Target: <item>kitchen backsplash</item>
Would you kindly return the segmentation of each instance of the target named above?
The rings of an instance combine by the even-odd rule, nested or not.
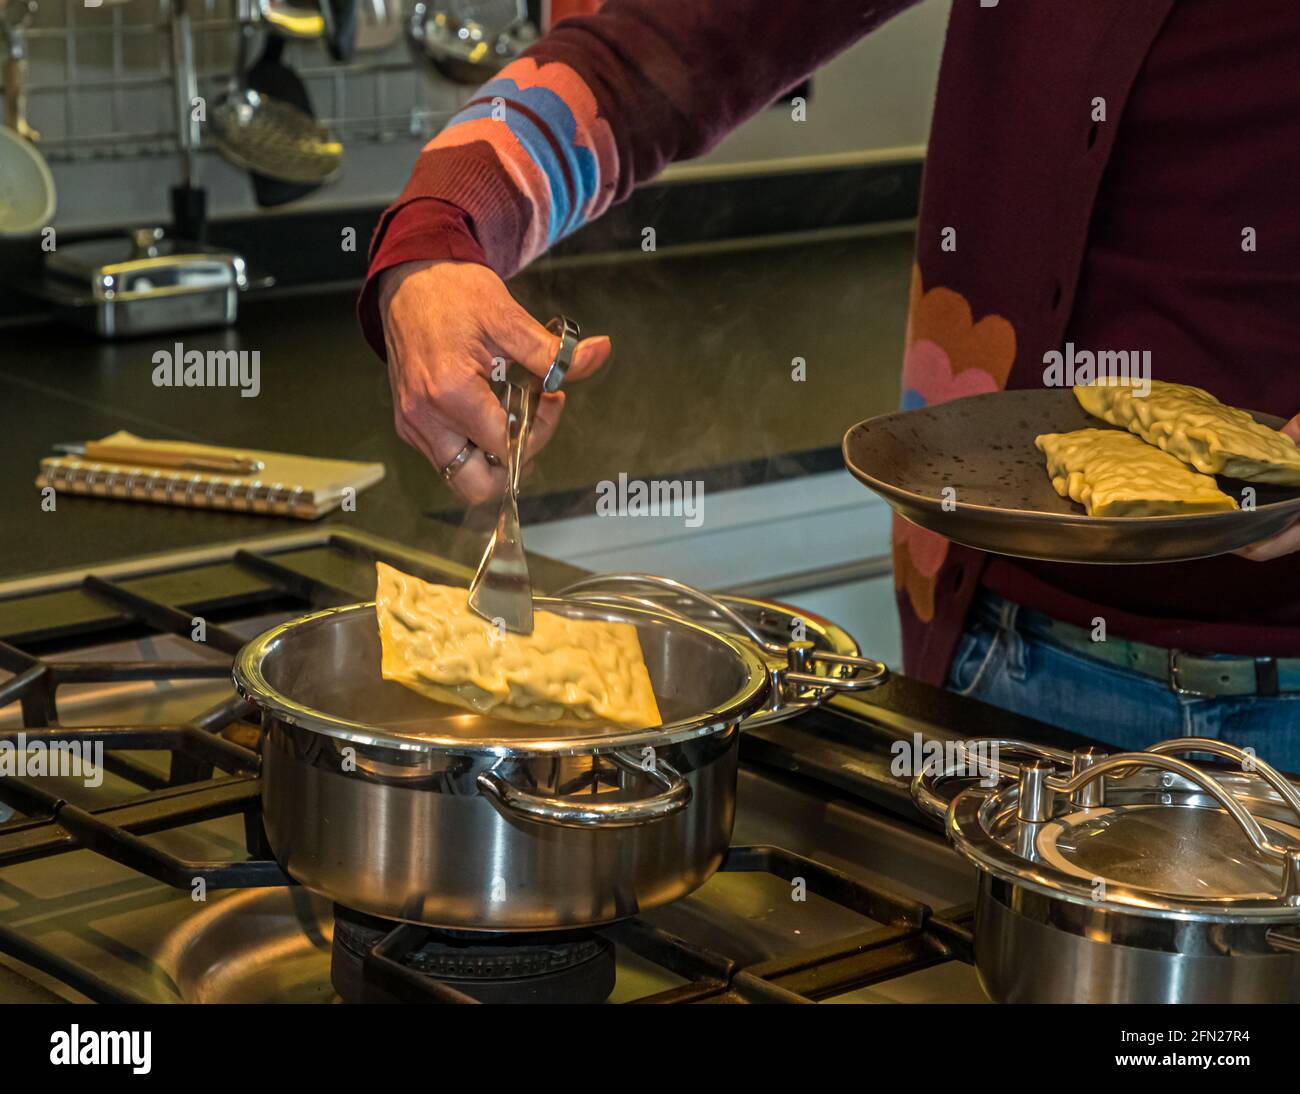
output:
[[[28,34],[31,74],[29,121],[42,134],[41,149],[51,163],[60,197],[57,227],[73,229],[166,220],[169,188],[180,178],[170,67],[168,0],[41,0]],[[815,78],[806,122],[793,123],[787,110],[776,109],[750,121],[705,158],[678,171],[749,168],[857,156],[907,158],[919,155],[928,131],[933,82],[917,81],[916,71],[936,72],[949,0],[927,0],[824,68]],[[401,35],[385,47],[357,53],[347,64],[334,64],[318,42],[289,42],[284,59],[304,80],[317,114],[335,129],[347,147],[345,168],[340,181],[288,209],[384,204],[398,191],[419,149],[471,92],[416,64]],[[190,0],[200,92],[214,101],[231,77],[235,56],[234,0]],[[247,176],[205,147],[198,157],[198,181],[209,190],[210,213],[217,216],[255,211]]]

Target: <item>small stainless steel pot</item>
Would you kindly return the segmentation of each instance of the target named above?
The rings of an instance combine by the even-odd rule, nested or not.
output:
[[[1093,748],[1067,753],[1014,741],[984,742],[968,752],[977,762],[917,773],[911,791],[919,808],[943,821],[953,847],[979,869],[974,953],[981,982],[992,998],[1005,1002],[1300,1002],[1300,811],[1297,787],[1259,759],[1216,740],[1182,737],[1139,752],[1107,756]],[[948,802],[936,789],[945,778],[977,771],[989,785],[967,785]],[[1174,757],[1175,752],[1207,753],[1240,763],[1242,771],[1206,768]],[[990,749],[1029,757],[1019,765],[988,759]]]
[[[550,930],[612,921],[681,897],[714,873],[729,843],[734,811],[738,726],[746,715],[761,708],[771,685],[767,665],[740,641],[686,621],[645,610],[538,597],[537,607],[570,616],[620,621],[636,626],[665,725],[649,730],[576,730],[498,721],[436,704],[380,676],[380,646],[372,603],[331,609],[283,624],[252,641],[237,657],[234,673],[237,689],[261,708],[264,726],[262,796],[267,837],[280,865],[300,883],[356,910],[440,927],[509,931]]]
[[[872,689],[890,678],[884,664],[861,656],[851,636],[825,620],[777,604],[734,597],[715,598],[669,579],[641,574],[611,574],[571,586],[572,596],[535,598],[536,607],[573,617],[627,622],[635,626],[664,724],[645,730],[562,728],[499,721],[433,702],[380,676],[380,647],[373,603],[332,609],[281,624],[251,642],[235,659],[235,687],[261,708],[263,725],[262,801],[268,840],[283,868],[299,882],[356,910],[440,927],[508,931],[550,930],[612,921],[679,898],[712,876],[729,844],[734,813],[739,727],[791,717],[839,692]]]

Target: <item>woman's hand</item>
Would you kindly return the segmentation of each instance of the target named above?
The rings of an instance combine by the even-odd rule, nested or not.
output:
[[[490,452],[505,464],[506,413],[489,385],[495,359],[516,362],[538,377],[545,375],[559,347],[559,337],[546,330],[510,294],[499,276],[476,262],[422,261],[397,265],[380,274],[380,296],[397,433],[441,472],[470,440],[477,448],[448,483],[461,498],[476,503],[503,493],[506,469],[489,465],[483,453]],[[536,454],[552,437],[563,409],[564,393],[543,394],[531,429],[525,460]],[[565,381],[585,379],[605,362],[612,348],[608,336],[585,338],[577,346]]]
[[[1300,519],[1284,530],[1260,542],[1234,552],[1252,561],[1265,561],[1280,557],[1300,550]],[[1296,415],[1281,430],[1300,443],[1300,415]]]

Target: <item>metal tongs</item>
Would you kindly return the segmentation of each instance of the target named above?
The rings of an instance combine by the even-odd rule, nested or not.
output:
[[[573,352],[580,338],[580,329],[575,321],[558,315],[546,324],[547,329],[560,337],[560,345],[544,378],[525,386],[512,382],[507,385],[504,400],[506,415],[506,487],[496,526],[471,585],[468,599],[469,607],[482,618],[509,631],[529,635],[533,632],[533,602],[531,581],[523,545],[518,512],[518,493],[529,431],[543,392],[554,392],[559,389],[572,362]]]

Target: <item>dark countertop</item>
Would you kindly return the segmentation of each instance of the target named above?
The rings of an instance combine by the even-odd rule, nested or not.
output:
[[[524,490],[532,498],[577,491],[620,473],[660,477],[692,469],[723,468],[708,486],[734,485],[737,464],[748,481],[789,474],[790,454],[834,451],[849,424],[896,406],[912,241],[909,233],[706,247],[670,254],[565,259],[541,266],[512,282],[512,289],[538,316],[566,310],[590,332],[612,334],[616,355],[600,376],[572,387],[564,424]],[[55,512],[43,512],[32,484],[39,460],[55,442],[98,437],[122,428],[147,436],[383,462],[389,470],[385,481],[359,495],[357,511],[326,518],[472,565],[482,548],[482,533],[460,529],[455,500],[423,460],[394,436],[387,375],[362,341],[352,316],[353,294],[333,289],[323,294],[247,300],[236,328],[105,344],[77,331],[47,326],[0,329],[0,409],[8,471],[0,482],[0,579],[302,529],[302,521],[61,496]],[[237,390],[154,388],[152,353],[179,340],[187,347],[260,350],[262,388],[258,398],[242,398]],[[791,358],[807,360],[807,382],[790,380]]]

